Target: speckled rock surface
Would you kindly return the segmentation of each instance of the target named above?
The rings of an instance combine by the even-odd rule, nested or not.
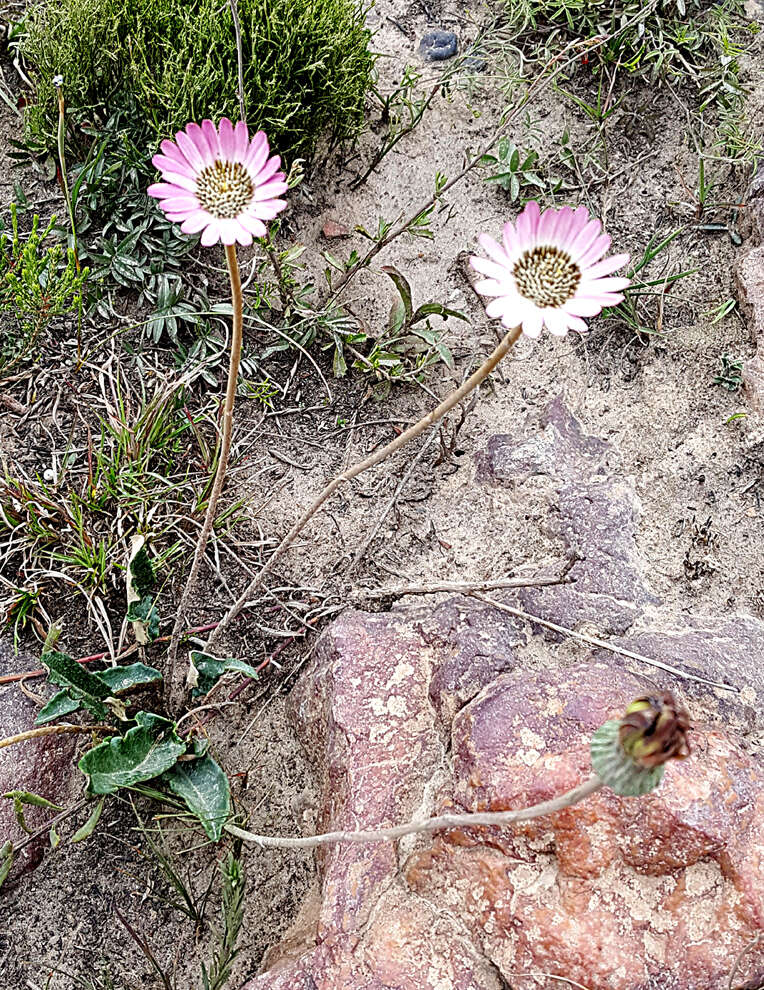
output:
[[[11,790],[24,790],[36,793],[57,804],[65,805],[77,796],[82,787],[82,779],[72,764],[76,743],[75,737],[59,735],[35,739],[0,750],[0,795]],[[38,709],[14,686],[0,687],[0,739],[32,729]],[[0,675],[26,669],[34,669],[38,664],[30,657],[20,657],[15,655],[7,638],[0,637]],[[6,883],[10,885],[19,875],[39,862],[48,843],[46,835],[20,852],[10,878]],[[7,840],[16,841],[25,836],[16,820],[11,801],[0,799],[0,846]],[[25,810],[25,817],[29,826],[33,828],[40,826],[54,813],[50,811],[28,806]]]
[[[518,599],[531,613],[571,628],[585,622],[600,634],[622,634],[631,627],[647,606],[660,603],[647,584],[646,566],[637,553],[636,534],[641,507],[632,483],[611,477],[619,458],[611,446],[600,438],[588,436],[558,397],[547,406],[536,424],[529,424],[519,438],[507,435],[492,437],[478,461],[478,476],[485,484],[512,486],[534,475],[547,477],[554,485],[555,493],[545,525],[560,540],[569,553],[581,558],[571,572],[576,584],[544,589],[529,588],[519,592]]]
[[[321,887],[306,904],[288,939],[269,954],[265,971],[247,982],[247,990],[292,988],[418,990],[514,986],[519,973],[525,986],[548,986],[547,973],[573,980],[593,990],[719,990],[726,987],[733,960],[764,926],[764,769],[712,708],[695,704],[710,722],[694,726],[691,759],[670,766],[660,791],[641,799],[621,799],[606,791],[551,818],[510,829],[450,832],[373,845],[335,845],[319,852]],[[390,824],[447,809],[500,809],[534,803],[574,786],[589,775],[588,740],[593,729],[653,685],[612,659],[561,664],[557,647],[539,636],[528,638],[517,624],[471,600],[453,599],[437,607],[402,608],[387,614],[345,613],[322,637],[312,666],[292,696],[295,718],[323,782],[318,830]],[[740,984],[764,971],[764,944],[745,955],[737,976]]]

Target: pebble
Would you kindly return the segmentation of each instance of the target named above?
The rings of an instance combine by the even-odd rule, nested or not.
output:
[[[420,41],[419,52],[424,59],[430,61],[438,61],[450,58],[457,54],[458,46],[457,36],[452,32],[439,29],[435,29],[425,34]]]

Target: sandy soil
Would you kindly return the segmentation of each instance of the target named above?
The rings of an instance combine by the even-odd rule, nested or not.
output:
[[[432,439],[400,491],[401,478],[418,450],[408,450],[328,504],[289,556],[277,581],[334,593],[338,602],[355,586],[378,586],[403,577],[412,581],[494,579],[520,568],[547,568],[559,560],[559,547],[543,528],[544,500],[521,502],[512,491],[475,486],[475,455],[492,434],[519,431],[526,419],[560,392],[588,431],[606,438],[621,452],[623,475],[634,479],[643,510],[639,539],[656,590],[675,614],[764,612],[760,487],[762,472],[755,421],[729,417],[745,409],[744,396],[711,385],[723,352],[747,358],[754,350],[738,311],[714,324],[710,312],[735,294],[734,266],[744,250],[726,234],[697,231],[681,181],[693,186],[698,162],[683,140],[684,118],[672,94],[628,80],[622,107],[606,124],[609,180],[593,181],[560,201],[583,202],[603,218],[617,248],[639,255],[650,238],[686,226],[664,257],[665,271],[698,269],[671,293],[662,312],[663,334],[641,341],[625,328],[596,322],[585,339],[522,341],[466,418],[445,461],[437,456],[453,432],[453,421]],[[151,938],[152,950],[182,987],[198,985],[199,963],[209,952],[210,936],[196,934],[192,922],[162,905],[169,887],[142,845],[131,807],[114,802],[95,836],[83,846],[61,848],[19,886],[4,895],[0,928],[0,990],[84,986],[126,988],[161,986],[110,908],[114,903]],[[401,388],[379,403],[362,375],[329,381],[331,403],[313,367],[303,361],[298,372],[300,409],[263,420],[258,403],[241,401],[238,416],[247,462],[262,466],[250,477],[244,467],[234,472],[232,490],[252,497],[254,527],[237,535],[242,544],[258,533],[280,536],[336,470],[392,436],[391,421],[414,421],[432,404],[425,390]],[[342,254],[364,246],[360,236],[329,244],[320,233],[328,218],[352,228],[408,212],[433,189],[436,171],[452,176],[491,133],[503,103],[490,72],[474,78],[474,90],[436,99],[421,125],[390,154],[363,187],[348,190],[357,165],[330,168],[304,184],[294,199],[287,231],[306,246],[307,267],[321,275],[320,249]],[[288,647],[255,696],[248,694],[213,724],[212,743],[232,778],[237,799],[258,832],[311,828],[314,792],[310,771],[282,711],[291,671],[308,659],[311,638]],[[504,192],[474,173],[449,193],[433,224],[434,241],[401,238],[376,260],[397,266],[410,280],[417,302],[436,300],[467,312],[472,324],[448,321],[447,342],[458,359],[456,375],[440,365],[425,384],[441,395],[491,348],[496,336],[468,282],[463,261],[482,231],[497,235],[504,220],[517,214]],[[314,874],[309,856],[251,852],[245,854],[250,878],[244,944],[236,978],[255,973],[263,954],[289,926]],[[383,0],[374,9],[383,88],[399,77],[406,62],[420,65],[414,47],[429,24],[454,29],[465,43],[475,30],[455,9]],[[569,102],[547,92],[529,107],[536,137],[528,141],[521,126],[512,131],[518,143],[537,147],[551,172],[560,171],[552,157],[567,126],[577,155],[601,154],[593,125]],[[357,279],[346,298],[372,330],[384,326],[394,294],[389,279],[375,270]],[[167,838],[198,892],[215,876],[216,849],[183,854],[196,840],[188,833]],[[257,662],[280,642],[252,625],[230,641],[238,656]],[[750,114],[761,133],[764,58],[760,49],[747,60]],[[748,177],[734,174],[713,193],[718,202],[740,202]],[[395,503],[355,571],[348,566],[394,495]],[[0,432],[7,455],[24,442],[6,416]],[[217,617],[227,591],[217,587],[197,621]],[[692,544],[692,524],[708,522],[714,540],[700,549]],[[359,144],[359,161],[366,161],[380,138],[373,127]],[[0,151],[18,125],[1,106]],[[71,650],[99,647],[88,630],[72,633]],[[687,552],[707,565],[702,576],[687,575]],[[584,92],[592,85],[581,66],[570,85]],[[10,196],[9,170],[0,168],[0,195]],[[242,572],[226,575],[232,592],[244,584]],[[51,184],[39,182],[40,199],[56,196]],[[215,893],[207,915],[217,924]],[[633,114],[647,126],[628,127]],[[316,355],[328,375],[327,355]],[[105,961],[112,983],[100,974]]]

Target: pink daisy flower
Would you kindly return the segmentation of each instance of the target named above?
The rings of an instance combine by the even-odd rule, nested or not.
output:
[[[217,129],[210,119],[201,124],[191,123],[176,134],[176,141],[164,140],[161,144],[161,153],[154,156],[151,162],[161,171],[163,181],[150,186],[146,192],[160,201],[160,206],[170,220],[179,224],[185,233],[194,234],[201,231],[201,243],[206,246],[217,243],[250,245],[254,237],[263,237],[266,233],[265,222],[273,219],[288,204],[279,197],[288,189],[284,173],[279,171],[281,162],[278,156],[269,157],[269,147],[265,132],[259,131],[250,142],[246,124],[240,120],[235,126],[225,117]]]
[[[629,254],[618,254],[602,260],[611,243],[611,237],[602,233],[601,221],[591,218],[586,207],[540,210],[537,202],[528,203],[514,225],[510,221],[504,225],[501,245],[485,234],[478,240],[489,257],[471,257],[472,267],[486,277],[475,284],[476,292],[493,298],[486,307],[487,316],[499,319],[506,328],[522,325],[523,333],[532,338],[538,338],[544,326],[554,335],[564,336],[569,330],[585,331],[588,327],[583,318],[596,316],[603,308],[623,302],[622,290],[630,284],[629,278],[609,276],[628,262]]]

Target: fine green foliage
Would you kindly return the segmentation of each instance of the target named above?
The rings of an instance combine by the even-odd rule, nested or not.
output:
[[[737,75],[741,36],[752,29],[745,15],[743,0],[725,0],[715,3],[704,0],[624,0],[614,3],[610,0],[509,0],[505,4],[507,32],[522,45],[525,55],[541,61],[573,39],[592,39],[598,36],[615,35],[583,57],[585,65],[611,66],[656,82],[663,80],[693,80],[705,105],[712,102],[725,106],[741,97]]]
[[[490,174],[485,177],[485,182],[495,182],[504,190],[509,193],[510,202],[517,202],[524,187],[531,186],[537,189],[544,189],[546,184],[537,171],[539,154],[534,150],[523,152],[507,137],[502,137],[498,143],[496,153],[483,155],[480,162],[490,170]]]
[[[27,355],[39,334],[57,317],[80,312],[83,291],[89,270],[78,272],[73,251],[65,252],[60,244],[45,244],[55,224],[55,217],[41,230],[39,215],[34,215],[30,233],[24,234],[19,231],[17,206],[13,202],[10,207],[10,230],[5,230],[0,224],[0,313],[11,318],[8,326],[3,322],[0,328],[0,372],[9,370]]]
[[[216,938],[217,944],[212,962],[208,968],[202,963],[202,982],[203,990],[222,990],[228,983],[231,976],[232,967],[238,953],[237,943],[244,919],[244,897],[246,885],[246,876],[242,860],[231,851],[221,867],[223,874],[222,899],[221,909],[223,928]]]
[[[56,104],[52,78],[57,72],[63,75],[69,125],[79,125],[102,112],[113,112],[133,97],[142,118],[149,120],[157,136],[165,136],[192,120],[225,115],[238,120],[237,57],[234,27],[229,4],[213,0],[118,0],[62,0],[38,4],[28,22],[29,32],[21,51],[37,86],[37,101],[27,111],[28,135],[32,142],[52,148],[55,140]],[[362,125],[366,93],[370,86],[373,62],[363,8],[356,0],[238,0],[242,37],[245,108],[250,128],[265,128],[274,146],[286,157],[310,157],[320,136],[340,141],[354,137]]]

